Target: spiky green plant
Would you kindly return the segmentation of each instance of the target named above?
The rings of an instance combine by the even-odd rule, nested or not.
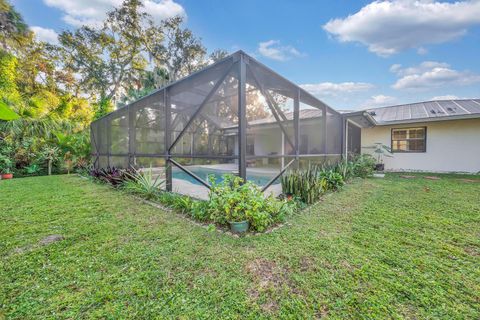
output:
[[[129,173],[131,180],[127,180],[123,185],[123,188],[128,191],[141,195],[148,199],[152,199],[159,195],[161,191],[162,186],[165,184],[165,180],[160,178],[160,176],[153,177],[152,168],[142,172],[133,168],[134,174]]]
[[[281,181],[283,193],[291,195],[299,198],[304,202],[308,204],[313,203],[319,199],[321,194],[326,190],[326,179],[320,175],[321,170],[320,166],[310,165],[305,169],[297,169],[291,170],[282,176]]]

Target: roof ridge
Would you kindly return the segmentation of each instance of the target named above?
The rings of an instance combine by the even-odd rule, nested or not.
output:
[[[422,104],[420,103],[434,102],[453,101],[453,102],[458,101],[472,101],[476,99],[480,99],[480,98],[467,98],[463,99],[439,99],[431,100],[419,101],[415,102],[398,104],[394,105],[386,106],[371,108],[366,108],[359,111],[365,111],[383,109],[397,107],[409,105]]]

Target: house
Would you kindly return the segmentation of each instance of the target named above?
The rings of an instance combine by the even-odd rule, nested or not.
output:
[[[378,142],[392,149],[391,155],[383,158],[386,170],[393,171],[420,171],[476,173],[480,171],[480,99],[430,101],[370,109],[354,112],[343,112],[345,137],[341,154],[373,153],[372,147]],[[247,141],[247,150],[249,154],[285,155],[292,154],[292,149],[287,142],[274,117],[271,116],[249,122],[249,135]],[[322,155],[322,111],[317,109],[304,109],[299,112],[300,123],[299,152],[306,155]],[[286,121],[284,125],[288,134],[292,132],[292,122],[293,112],[287,111],[285,115]]]
[[[355,143],[361,145],[361,151],[365,153],[372,151],[368,148],[376,143],[381,143],[391,148],[393,156],[384,158],[385,168],[392,171],[403,171],[467,172],[472,173],[480,172],[480,99],[465,99],[461,100],[453,100],[431,101],[369,109],[344,115],[349,125],[346,129],[354,127],[360,131],[360,140]],[[366,125],[364,121],[357,123],[358,118],[367,119],[370,124]],[[351,142],[346,141],[352,150]]]
[[[239,51],[189,76],[170,84],[91,123],[91,137],[95,167],[150,167],[165,175],[167,190],[193,190],[194,183],[208,189],[207,177],[212,174],[218,177],[225,173],[232,173],[263,186],[264,191],[278,183],[278,178],[293,164],[336,162],[351,153],[370,152],[367,147],[379,142],[392,146],[394,156],[385,160],[386,170],[408,170],[478,172],[480,168],[480,99],[425,102],[345,113],[338,112],[308,92],[278,74],[242,51]]]

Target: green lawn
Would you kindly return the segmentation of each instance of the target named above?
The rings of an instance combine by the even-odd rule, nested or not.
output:
[[[196,226],[178,215],[140,203],[130,196],[76,176],[38,177],[0,181],[0,317],[21,319],[38,318],[267,318],[407,318],[480,319],[480,183],[465,182],[458,176],[441,176],[441,180],[427,180],[418,174],[416,179],[404,179],[392,174],[384,179],[355,180],[341,191],[327,196],[322,202],[288,219],[289,225],[269,234],[237,239]],[[65,240],[41,246],[39,241],[51,234],[63,235]]]

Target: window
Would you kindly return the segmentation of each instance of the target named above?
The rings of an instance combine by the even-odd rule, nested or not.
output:
[[[410,128],[392,129],[391,138],[391,146],[392,152],[426,152],[426,127],[420,127],[416,128]]]

